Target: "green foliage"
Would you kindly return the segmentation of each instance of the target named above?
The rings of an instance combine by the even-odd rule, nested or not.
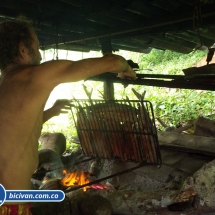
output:
[[[153,93],[148,93],[148,96],[146,96],[146,99],[151,101],[153,105],[155,117],[162,119],[167,126],[171,126],[172,125],[177,126],[182,124],[188,121],[188,120],[195,119],[199,116],[203,116],[212,115],[214,112],[214,108],[215,104],[214,99],[215,92],[210,91],[192,90],[183,89],[175,90],[163,90],[158,88],[154,91],[161,92],[156,94],[152,92]]]
[[[198,51],[192,52],[188,54],[183,54],[167,50],[165,51],[153,49],[149,54],[143,54],[140,56],[140,60],[139,64],[142,71],[143,73],[147,72],[143,70],[148,70],[147,73],[153,74],[164,74],[181,75],[183,74],[182,69],[183,69],[194,66],[202,57],[206,55],[206,53],[202,51]]]
[[[134,88],[140,92],[145,90],[147,93],[145,99],[146,99],[152,102],[155,116],[156,118],[160,118],[167,126],[177,126],[187,122],[187,121],[191,119],[195,119],[199,116],[203,115],[206,116],[214,114],[214,108],[215,104],[214,100],[215,92],[211,91],[194,90],[182,89],[174,89],[155,87],[142,86],[138,86]],[[162,74],[183,75],[182,69],[188,68],[193,66],[205,56],[206,56],[206,52],[201,51],[197,51],[187,54],[182,54],[169,51],[152,50],[151,54],[145,55],[140,55],[140,61],[141,69],[147,69],[149,70],[151,74]],[[142,70],[142,73],[150,73],[147,71]],[[163,128],[158,126],[159,128],[161,129]]]

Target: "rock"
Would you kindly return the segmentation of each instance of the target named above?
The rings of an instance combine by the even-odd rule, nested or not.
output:
[[[70,206],[70,202],[68,198],[66,196],[65,199],[63,201],[59,202],[34,202],[32,205],[31,209],[32,215],[71,215]]]
[[[56,153],[57,155],[61,156],[66,149],[66,140],[65,136],[61,133],[47,133],[43,135],[39,138],[39,140],[42,145],[41,144],[41,149],[50,149]]]
[[[112,207],[110,202],[105,198],[99,195],[94,195],[84,194],[83,196],[79,197],[76,198],[72,200],[71,211],[73,212],[70,214],[75,215],[111,215],[112,213]]]

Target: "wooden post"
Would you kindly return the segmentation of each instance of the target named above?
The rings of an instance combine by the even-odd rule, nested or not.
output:
[[[104,83],[104,98],[108,100],[114,100],[114,86],[113,82],[111,82],[107,80]],[[112,47],[110,38],[109,37],[101,40],[100,41],[101,47],[103,55],[110,53],[112,53]]]

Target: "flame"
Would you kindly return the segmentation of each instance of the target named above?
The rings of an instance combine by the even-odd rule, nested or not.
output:
[[[67,187],[74,186],[78,186],[86,184],[90,182],[88,178],[87,178],[89,175],[89,173],[84,173],[83,171],[79,172],[78,171],[72,172],[72,173],[65,170],[63,170],[64,177],[61,181],[61,183],[62,185]],[[89,188],[90,188],[90,186],[86,186],[82,188],[84,192],[85,191]]]
[[[90,176],[90,173],[87,173],[83,171],[79,172],[79,171],[70,172],[66,170],[63,170],[64,177],[61,181],[61,184],[66,187],[77,186],[83,185],[89,183],[90,181],[88,177]],[[97,183],[90,186],[86,186],[82,187],[82,188],[84,192],[89,188],[97,189],[98,190],[109,189],[111,188],[105,185],[99,184],[101,183]]]

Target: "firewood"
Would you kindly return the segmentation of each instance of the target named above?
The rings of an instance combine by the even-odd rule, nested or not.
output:
[[[215,138],[211,137],[208,137],[193,135],[182,134],[174,132],[166,132],[158,131],[158,138],[159,144],[161,148],[167,148],[182,151],[194,153],[198,154],[199,153],[210,156],[215,156]]]
[[[178,128],[176,128],[170,131],[175,132],[176,132],[180,133],[187,130],[192,127],[193,127],[193,124],[189,124]]]
[[[41,185],[39,189],[42,190],[61,190],[63,188],[61,184],[60,183],[60,179],[59,179],[53,178],[55,179],[50,179],[45,182]]]

